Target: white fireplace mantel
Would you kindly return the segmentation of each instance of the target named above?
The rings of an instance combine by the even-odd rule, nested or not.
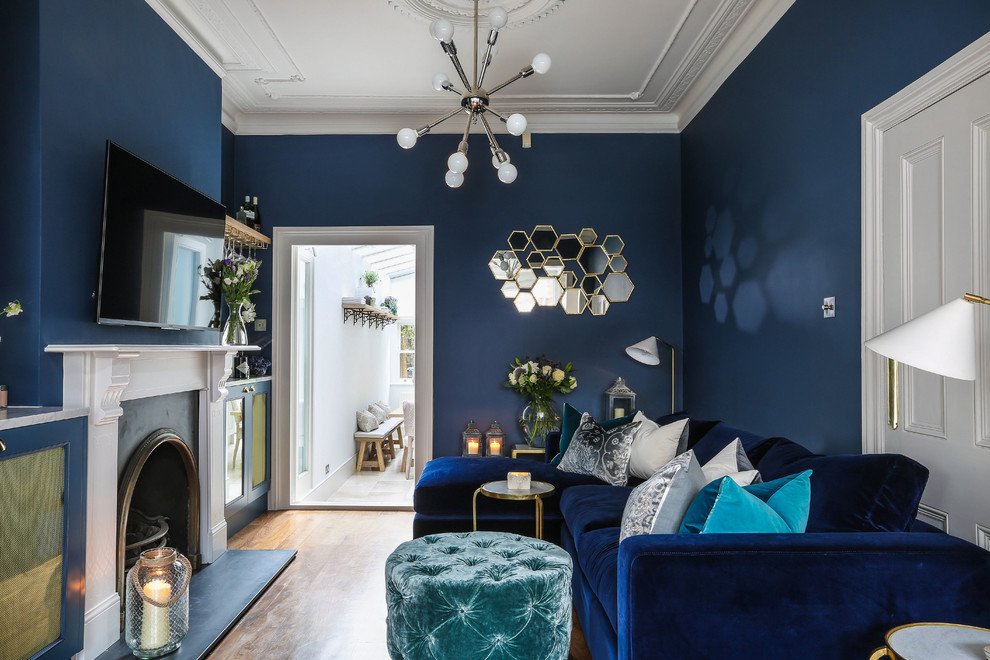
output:
[[[94,659],[118,640],[120,633],[120,601],[116,590],[118,421],[123,412],[120,402],[179,392],[200,391],[198,464],[201,498],[200,529],[202,563],[211,563],[226,551],[226,523],[224,517],[224,487],[223,405],[234,352],[260,350],[255,346],[72,344],[47,346],[45,352],[63,354],[63,407],[88,410],[85,633],[84,649],[76,660]]]

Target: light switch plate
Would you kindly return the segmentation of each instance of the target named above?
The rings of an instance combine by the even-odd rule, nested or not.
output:
[[[824,318],[835,318],[835,296],[824,298],[822,307],[823,313]]]
[[[254,322],[254,330],[262,332],[267,331],[267,319],[256,319]]]

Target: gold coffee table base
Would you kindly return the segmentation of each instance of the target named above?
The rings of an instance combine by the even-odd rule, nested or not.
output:
[[[889,631],[886,636],[886,645],[872,652],[869,660],[915,660],[935,658],[942,660],[980,659],[980,650],[986,645],[990,645],[990,630],[982,628],[958,624],[940,623],[916,623],[900,626]]]
[[[555,487],[551,484],[545,482],[535,481],[531,482],[530,488],[526,490],[512,490],[508,488],[508,484],[506,480],[485,483],[474,492],[472,504],[473,516],[473,530],[478,532],[477,521],[477,499],[479,494],[495,499],[522,501],[535,500],[535,537],[542,540],[543,536],[543,497],[554,493]]]

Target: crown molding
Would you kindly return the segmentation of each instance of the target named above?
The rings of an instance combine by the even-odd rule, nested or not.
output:
[[[209,46],[208,41],[202,33],[195,31],[190,27],[191,23],[188,17],[181,14],[171,0],[146,0],[147,3],[210,68],[213,72],[221,78],[225,78],[227,74],[220,56]]]

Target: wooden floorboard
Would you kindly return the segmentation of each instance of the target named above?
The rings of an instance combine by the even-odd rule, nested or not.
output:
[[[210,660],[273,658],[299,660],[388,660],[385,639],[385,602],[384,569],[386,559],[398,544],[411,538],[413,513],[406,512],[311,511],[282,511],[263,514],[230,539],[229,547],[235,549],[297,549],[298,556],[209,656]],[[577,628],[572,636],[570,660],[591,660],[581,631]]]

